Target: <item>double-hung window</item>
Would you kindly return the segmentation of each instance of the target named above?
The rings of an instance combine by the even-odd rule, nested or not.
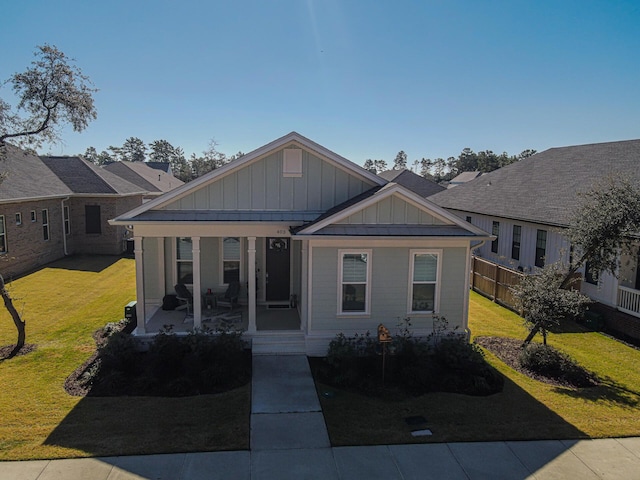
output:
[[[339,250],[339,299],[338,314],[368,314],[370,311],[371,283],[371,250]]]
[[[241,259],[241,242],[239,237],[226,237],[223,239],[222,252],[222,274],[223,284],[227,284],[240,281]]]
[[[188,284],[193,284],[193,256],[192,239],[189,237],[178,237],[176,240],[176,261],[177,283]]]
[[[513,225],[512,246],[511,254],[511,258],[515,260],[519,260],[520,258],[521,231],[521,225]]]
[[[535,266],[540,267],[544,267],[545,263],[546,250],[547,236],[547,230],[537,230],[536,244],[535,261]]]
[[[4,215],[0,215],[0,253],[6,253],[7,251],[6,229],[5,226],[5,219]]]
[[[410,250],[410,263],[409,267],[410,275],[409,304],[409,313],[430,313],[437,312],[438,307],[440,268],[440,259],[441,255],[440,251],[426,250]]]
[[[43,209],[42,212],[42,218],[43,238],[46,242],[50,239],[49,228],[48,209]]]

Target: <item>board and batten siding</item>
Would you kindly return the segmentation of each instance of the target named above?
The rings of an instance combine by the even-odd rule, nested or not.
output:
[[[432,331],[432,315],[408,314],[409,274],[410,250],[424,248],[417,244],[411,247],[373,247],[371,255],[371,302],[370,315],[349,317],[337,315],[339,298],[338,293],[339,266],[338,247],[312,247],[312,285],[310,293],[312,297],[312,309],[311,332],[315,334],[343,332],[347,335],[369,331],[374,335],[381,322],[394,333],[399,320],[410,316],[413,329]],[[446,317],[450,328],[463,327],[465,289],[469,288],[466,276],[467,256],[467,248],[442,248],[442,262],[440,290],[440,303],[438,315]],[[349,250],[359,250],[350,246]],[[368,248],[364,243],[363,250]]]
[[[476,254],[489,260],[514,269],[521,267],[526,272],[535,270],[535,261],[537,230],[545,230],[547,234],[546,254],[545,263],[553,263],[562,258],[568,262],[569,243],[561,234],[558,228],[550,226],[484,215],[454,212],[463,218],[470,216],[472,224],[488,232],[492,232],[493,221],[498,221],[500,225],[498,247],[498,253],[491,252],[491,242],[489,241],[476,250]],[[520,260],[512,259],[513,225],[521,225]]]
[[[302,177],[284,177],[283,172],[283,148],[238,170],[232,172],[178,200],[162,207],[167,210],[269,210],[324,211],[357,195],[371,188],[373,185],[302,149]]]
[[[404,200],[395,196],[390,196],[336,223],[343,224],[396,224],[444,225],[444,222]]]

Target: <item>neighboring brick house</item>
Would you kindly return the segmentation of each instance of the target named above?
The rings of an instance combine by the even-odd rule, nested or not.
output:
[[[154,198],[175,188],[185,183],[172,175],[169,163],[155,162],[139,162],[121,161],[119,162],[114,162],[104,166],[103,168],[135,185],[139,186],[148,192],[145,196],[145,199],[149,199]]]
[[[0,172],[4,177],[0,187],[0,271],[7,277],[17,276],[47,263],[71,254],[121,254],[125,249],[125,226],[110,226],[107,220],[142,204],[145,190],[77,157],[41,157],[25,152],[14,146],[5,144],[0,152]]]

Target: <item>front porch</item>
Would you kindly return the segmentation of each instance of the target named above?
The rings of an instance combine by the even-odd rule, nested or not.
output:
[[[270,308],[265,305],[257,305],[256,310],[256,331],[260,334],[265,334],[269,332],[281,332],[285,331],[300,332],[301,328],[300,316],[296,308]],[[174,310],[166,311],[159,308],[151,312],[145,322],[145,334],[150,335],[155,335],[170,326],[172,332],[186,334],[194,329],[194,314],[187,315],[186,310]],[[230,312],[226,310],[202,309],[201,316],[201,322],[202,328],[208,328],[214,330],[221,328],[233,328],[244,332],[248,331],[249,308],[245,305],[241,305]]]

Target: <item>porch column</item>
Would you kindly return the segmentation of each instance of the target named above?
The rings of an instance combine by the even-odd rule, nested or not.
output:
[[[193,300],[194,328],[198,329],[201,328],[201,314],[202,313],[201,302],[202,295],[201,284],[200,249],[200,237],[192,237],[193,280]]]
[[[137,330],[138,335],[146,333],[145,324],[145,303],[144,280],[144,269],[143,246],[143,238],[139,236],[134,236],[134,249],[136,272],[136,302]]]
[[[166,279],[165,256],[165,237],[157,237],[158,249],[158,255],[157,259],[158,265],[158,291],[161,295],[164,294],[166,287]]]
[[[254,333],[257,331],[256,322],[256,273],[255,269],[256,247],[256,237],[248,237],[248,278],[248,333]]]
[[[306,307],[308,303],[308,278],[309,274],[308,263],[308,240],[302,240],[301,245],[301,296],[299,308],[300,316],[300,329],[305,332],[307,331],[307,311]]]

